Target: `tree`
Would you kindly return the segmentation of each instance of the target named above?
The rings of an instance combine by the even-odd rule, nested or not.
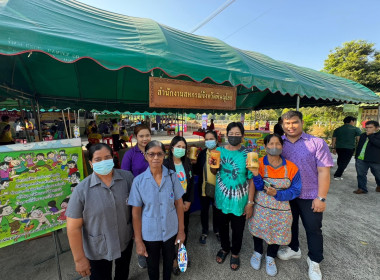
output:
[[[343,46],[335,48],[335,50],[331,51],[324,63],[324,67],[323,71],[358,82],[376,92],[380,91],[380,52],[375,49],[375,44],[362,40],[355,40],[343,43]]]

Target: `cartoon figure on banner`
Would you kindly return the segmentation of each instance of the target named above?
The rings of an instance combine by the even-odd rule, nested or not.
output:
[[[33,220],[37,220],[39,224],[38,225],[36,229],[37,230],[39,230],[40,229],[42,225],[50,225],[50,221],[45,217],[52,214],[47,211],[45,214],[40,208],[42,207],[38,207],[35,209],[33,209],[29,215],[30,219]]]
[[[68,155],[64,153],[65,154],[61,154],[60,156],[61,166],[61,170],[65,170],[66,166],[67,168],[68,160]]]
[[[61,208],[63,209],[59,210],[60,215],[57,219],[57,221],[66,221],[66,215],[65,215],[67,208],[69,200],[69,198],[65,198],[62,202],[60,206],[61,206]]]
[[[80,181],[80,173],[78,172],[74,172],[73,175],[72,173],[70,178],[69,176],[67,180],[72,184],[78,184]]]
[[[71,177],[73,173],[77,172],[78,170],[77,166],[75,161],[70,161],[67,163],[68,167],[68,171],[67,169],[68,175],[70,177]]]
[[[0,173],[1,181],[7,180],[6,181],[12,180],[10,178],[10,173],[12,170],[13,169],[9,168],[9,163],[7,162],[1,162],[0,165]]]
[[[51,162],[51,165],[53,168],[57,166],[59,162],[58,155],[58,153],[56,152],[51,151],[47,153],[47,157],[50,162],[49,163]]]
[[[8,194],[7,190],[6,192],[2,192],[2,191],[7,189],[9,186],[9,181],[5,180],[1,180],[3,181],[0,181],[0,195],[6,195]]]
[[[43,167],[47,168],[50,171],[52,171],[52,167],[46,163],[48,162],[47,161],[43,153],[39,153],[36,155],[36,159],[34,160],[35,166],[32,167],[31,170],[35,170],[36,172],[42,168]]]
[[[13,158],[10,156],[6,156],[3,161],[8,163],[9,164],[9,168],[13,168],[12,164],[11,163]]]
[[[17,220],[26,225],[24,227],[24,232],[27,232],[33,229],[35,225],[31,224],[31,219],[29,218],[29,214],[24,206],[20,205],[15,208],[15,213],[21,217],[16,217],[12,219]],[[34,206],[33,205],[32,210],[36,207]],[[28,235],[24,236],[27,237]]]
[[[79,157],[77,153],[73,153],[71,156],[71,160],[75,162],[75,164],[77,164],[78,158]]]
[[[19,176],[23,173],[26,173],[30,171],[26,166],[26,161],[20,154],[20,158],[18,159],[13,159],[11,162],[13,167],[12,170],[12,178]]]
[[[0,216],[6,219],[10,228],[11,234],[17,234],[20,227],[21,227],[21,223],[13,218],[17,218],[14,213],[14,209],[9,205],[5,205],[1,207],[0,208]]]
[[[31,167],[33,167],[35,165],[33,160],[34,156],[34,154],[32,153],[27,153],[29,154],[25,154],[24,156],[26,160],[27,164],[27,168],[31,169]]]
[[[56,201],[54,200],[48,202],[49,210],[52,214],[57,214],[58,211],[59,213],[59,210],[56,205]]]

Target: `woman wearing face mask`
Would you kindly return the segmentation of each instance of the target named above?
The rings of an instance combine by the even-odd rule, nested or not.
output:
[[[150,128],[145,125],[139,125],[134,128],[134,135],[137,141],[137,144],[126,152],[122,160],[121,169],[129,171],[136,177],[142,173],[147,169],[149,165],[145,158],[144,153],[146,145],[151,141],[151,132]],[[147,266],[146,260],[144,256],[138,256],[138,266],[141,268],[146,268]]]
[[[252,179],[252,174],[246,167],[246,160],[248,151],[245,147],[241,145],[244,134],[244,128],[241,122],[232,122],[227,127],[228,144],[224,147],[218,147],[217,150],[221,152],[220,159],[220,167],[218,170],[211,168],[210,169],[216,176],[215,204],[216,204],[221,244],[222,249],[217,253],[216,260],[219,264],[223,263],[231,250],[232,254],[230,260],[230,268],[235,271],[239,269],[240,265],[240,261],[239,254],[241,249],[244,229],[246,220],[251,217],[253,209],[254,186]],[[229,227],[230,223],[232,231],[232,248],[229,236]]]
[[[263,239],[268,244],[266,258],[266,271],[268,275],[273,276],[277,275],[277,270],[275,262],[275,258],[280,245],[288,245],[291,240],[291,234],[292,216],[289,201],[299,196],[301,191],[301,178],[297,166],[293,163],[285,159],[281,156],[283,144],[282,137],[276,134],[266,135],[264,142],[267,155],[259,159],[259,168],[252,171],[254,175],[253,179],[256,190],[254,209],[253,215],[248,224],[250,233],[253,235],[254,243],[254,251],[251,260],[251,266],[256,270],[260,269],[263,252]]]
[[[77,185],[72,194],[66,211],[67,221],[67,233],[77,272],[83,277],[90,276],[90,279],[112,279],[112,262],[115,261],[115,279],[128,279],[130,261],[133,247],[132,236],[133,236],[131,207],[126,204],[132,184],[133,176],[130,172],[113,168],[114,166],[112,149],[106,144],[100,143],[89,147],[89,162],[94,172]]]
[[[183,219],[183,203],[182,198],[184,191],[174,171],[170,170],[163,166],[163,162],[165,155],[165,148],[161,142],[157,141],[152,141],[145,147],[145,156],[150,165],[147,170],[135,178],[128,203],[132,206],[134,235],[135,235],[136,249],[137,254],[146,257],[148,266],[148,274],[150,280],[158,280],[160,276],[159,266],[160,262],[161,254],[163,258],[163,279],[167,280],[171,278],[171,273],[175,251],[175,245],[178,241],[183,244],[185,237]]]
[[[183,206],[184,214],[184,222],[186,238],[184,243],[185,247],[187,243],[188,228],[189,222],[189,210],[194,198],[194,193],[193,188],[194,184],[194,180],[192,172],[192,166],[190,160],[186,155],[187,151],[187,143],[184,137],[179,136],[175,136],[172,140],[169,147],[169,154],[168,158],[164,160],[164,166],[170,170],[175,171],[184,191],[184,194],[182,198],[184,207]],[[177,262],[177,258],[175,258],[173,266],[173,272],[176,276],[180,273]]]
[[[219,229],[217,224],[216,209],[214,202],[215,193],[216,177],[213,173],[210,172],[210,165],[209,163],[211,151],[217,149],[217,135],[215,131],[208,130],[205,135],[205,144],[206,148],[201,151],[198,156],[194,171],[199,177],[198,182],[200,198],[201,206],[201,215],[202,233],[199,239],[199,242],[204,245],[206,242],[209,231],[209,207],[212,203],[213,215],[213,230],[219,241],[220,241],[219,233]]]

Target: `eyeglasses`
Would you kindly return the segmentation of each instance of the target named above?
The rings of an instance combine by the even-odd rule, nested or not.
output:
[[[154,159],[157,155],[157,158],[162,158],[166,155],[162,152],[155,153],[151,152],[153,153],[145,153],[149,158]]]

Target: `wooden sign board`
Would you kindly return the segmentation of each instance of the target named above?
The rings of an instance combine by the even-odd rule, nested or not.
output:
[[[236,98],[237,92],[236,87],[232,87],[192,82],[179,80],[151,77],[150,76],[149,83],[149,107],[158,108],[168,108],[195,109],[236,110]]]

